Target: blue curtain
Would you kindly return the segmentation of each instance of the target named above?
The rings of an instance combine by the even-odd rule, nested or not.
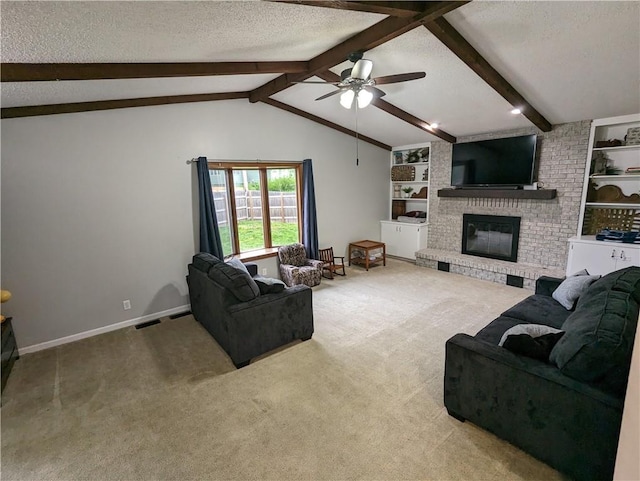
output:
[[[220,259],[223,259],[224,255],[221,241],[218,226],[208,166],[206,157],[199,157],[197,164],[199,195],[200,243],[200,252],[210,253]]]
[[[303,202],[303,238],[302,242],[306,249],[308,257],[312,259],[318,259],[319,255],[318,250],[319,249],[316,208],[314,185],[312,163],[312,159],[305,159],[303,162],[302,190]]]

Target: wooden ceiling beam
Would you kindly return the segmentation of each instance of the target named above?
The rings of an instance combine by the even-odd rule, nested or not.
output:
[[[4,108],[0,109],[0,118],[14,118],[71,113],[118,109],[125,108],[199,102],[236,99],[244,99],[248,98],[248,92],[229,92],[225,93],[199,94],[125,99],[99,101],[55,104],[32,106],[14,107]]]
[[[289,105],[267,97],[263,102],[274,107],[278,108],[302,117],[353,137],[357,137],[358,139],[376,146],[388,151],[392,151],[392,147],[374,139],[360,134],[347,128],[314,115]]]
[[[303,81],[346,60],[350,53],[358,51],[362,52],[376,47],[413,29],[425,22],[433,20],[469,2],[465,1],[441,1],[437,2],[426,2],[425,11],[411,17],[389,17],[362,31],[310,60],[308,72],[303,73],[285,74],[251,91],[249,99],[251,103],[263,100],[291,86],[293,82]]]
[[[552,130],[552,124],[545,118],[493,67],[489,63],[448,21],[441,17],[424,22],[425,27],[470,68],[514,107],[519,108],[524,116],[543,132],[548,132]]]
[[[222,75],[303,73],[307,71],[309,67],[307,61],[277,61],[273,62],[194,62],[172,63],[1,63],[0,78],[2,82],[52,81],[63,80],[131,79],[176,77],[211,76]]]
[[[420,1],[324,1],[320,0],[316,1],[312,0],[271,0],[277,3],[286,3],[337,9],[363,12],[380,14],[398,17],[410,17],[425,10],[428,6],[428,2]]]
[[[380,98],[374,98],[371,103],[371,104],[395,117],[408,123],[424,131],[450,143],[456,143],[457,138],[438,128],[432,128],[429,123],[399,108]],[[325,71],[317,74],[318,77],[329,82],[335,82],[340,80],[340,76],[330,71]]]

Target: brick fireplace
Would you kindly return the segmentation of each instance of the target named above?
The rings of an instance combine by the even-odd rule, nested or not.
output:
[[[416,263],[422,266],[436,268],[440,265],[449,264],[449,271],[502,283],[508,282],[508,277],[522,277],[524,287],[534,289],[535,279],[541,275],[564,275],[567,257],[568,239],[576,234],[588,144],[590,120],[554,126],[552,131],[544,133],[533,128],[498,132],[486,135],[458,138],[462,142],[537,133],[539,140],[539,155],[537,161],[537,180],[547,188],[557,190],[557,197],[553,199],[467,198],[437,197],[437,190],[450,187],[452,146],[444,141],[432,142],[432,153],[430,169],[428,248],[418,252]],[[463,219],[465,214],[485,216],[507,216],[520,218],[520,227],[517,258],[516,262],[473,256],[462,254]]]

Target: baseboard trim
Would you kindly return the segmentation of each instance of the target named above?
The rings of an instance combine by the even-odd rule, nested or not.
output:
[[[154,313],[102,327],[41,343],[19,348],[18,351],[20,356],[72,342],[83,339],[131,326],[144,322],[181,313],[190,310],[190,304],[187,304],[166,310]]]

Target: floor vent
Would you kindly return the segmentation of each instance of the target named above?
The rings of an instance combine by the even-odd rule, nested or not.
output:
[[[182,313],[176,314],[169,316],[169,319],[173,320],[174,319],[180,318],[191,314],[191,311],[187,311]]]
[[[159,319],[155,319],[157,320],[153,320],[142,323],[135,326],[136,329],[140,329],[148,327],[153,325],[158,324],[161,322]]]
[[[507,275],[506,282],[507,285],[520,288],[523,288],[523,277],[510,275]]]
[[[450,263],[438,261],[437,266],[437,268],[439,271],[450,272]]]

